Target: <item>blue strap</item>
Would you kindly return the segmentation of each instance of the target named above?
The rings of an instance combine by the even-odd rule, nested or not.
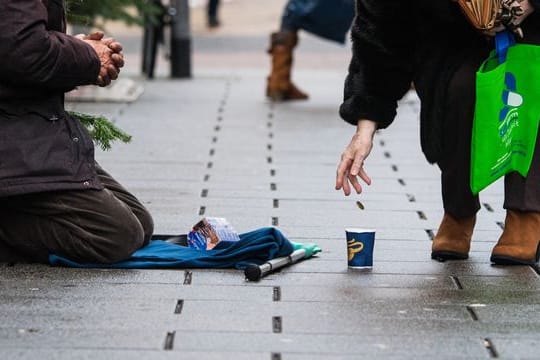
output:
[[[515,38],[513,34],[507,30],[496,32],[495,39],[496,54],[498,57],[499,63],[502,63],[506,61],[507,50],[511,46],[515,44]]]

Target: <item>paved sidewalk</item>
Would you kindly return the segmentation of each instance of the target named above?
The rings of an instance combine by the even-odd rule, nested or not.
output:
[[[244,359],[248,360],[421,359],[540,359],[540,277],[532,267],[497,267],[489,264],[490,252],[503,227],[502,186],[500,182],[482,193],[482,203],[469,260],[441,263],[430,260],[431,238],[442,216],[437,168],[426,163],[418,146],[418,100],[412,92],[400,104],[398,117],[392,127],[376,135],[376,145],[366,166],[374,181],[361,196],[347,198],[333,189],[335,168],[339,155],[354,131],[337,116],[346,68],[336,65],[349,55],[347,49],[305,36],[297,58],[313,60],[298,63],[294,79],[312,95],[308,102],[272,105],[263,98],[267,63],[236,64],[223,61],[217,66],[197,64],[192,80],[170,80],[163,64],[158,77],[150,82],[138,77],[136,65],[125,73],[145,88],[136,102],[68,103],[71,109],[107,115],[133,136],[132,144],[115,144],[110,152],[97,152],[98,161],[146,204],[155,217],[156,234],[183,234],[203,216],[224,216],[241,232],[265,226],[277,226],[293,241],[318,243],[323,249],[319,256],[287,268],[256,283],[246,282],[240,270],[84,270],[20,264],[0,265],[0,359]],[[347,270],[344,228],[353,226],[377,228],[373,271],[361,272]],[[239,36],[216,33],[216,37],[197,35],[194,41],[208,44],[196,56],[212,56],[225,41],[256,57],[266,45],[266,35],[250,35],[251,42],[236,42]],[[317,59],[327,57],[335,60],[326,69],[317,65]],[[356,208],[355,199],[361,199],[366,209]]]

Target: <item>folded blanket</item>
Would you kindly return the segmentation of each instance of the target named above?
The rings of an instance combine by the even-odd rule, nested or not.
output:
[[[287,256],[298,248],[306,248],[306,258],[322,250],[314,244],[303,244],[290,242],[277,228],[268,227],[241,234],[239,241],[231,242],[222,241],[212,250],[199,250],[157,239],[152,241],[146,246],[136,251],[126,260],[110,264],[90,263],[79,263],[53,254],[49,256],[50,265],[57,266],[77,267],[84,268],[124,268],[139,269],[162,268],[234,268],[242,270],[249,264],[261,265],[267,261],[279,257]]]

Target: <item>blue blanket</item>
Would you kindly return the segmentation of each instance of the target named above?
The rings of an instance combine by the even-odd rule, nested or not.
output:
[[[111,264],[87,263],[79,263],[53,254],[49,256],[50,265],[86,268],[126,268],[137,269],[160,268],[228,268],[244,269],[250,262],[259,265],[271,259],[288,255],[292,253],[294,249],[300,245],[290,242],[277,228],[268,227],[241,234],[240,240],[235,242],[221,242],[212,250],[199,250],[171,243],[161,240],[153,240],[146,246],[133,253],[130,258],[123,261]],[[316,253],[321,250],[317,247]],[[308,256],[312,256],[313,251]]]

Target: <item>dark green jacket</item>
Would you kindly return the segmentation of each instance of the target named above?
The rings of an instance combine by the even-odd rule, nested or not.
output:
[[[81,41],[65,34],[64,6],[62,0],[1,0],[0,6],[0,197],[53,190],[102,188],[94,170],[94,150],[92,140],[79,122],[69,117],[64,110],[64,93],[80,85],[91,84],[96,80],[101,62],[92,47]]]

